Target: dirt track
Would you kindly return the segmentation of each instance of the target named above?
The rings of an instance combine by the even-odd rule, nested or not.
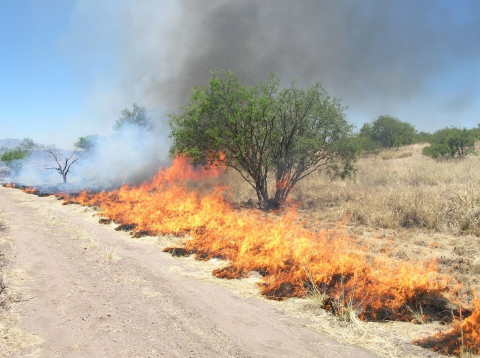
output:
[[[44,342],[40,344],[40,357],[372,357],[376,355],[360,348],[343,346],[317,332],[305,327],[306,322],[289,316],[268,302],[239,295],[215,284],[187,277],[179,272],[194,271],[195,267],[159,251],[158,247],[129,241],[126,234],[98,224],[98,218],[93,218],[92,213],[79,206],[63,206],[53,197],[42,198],[15,190],[0,187],[0,202],[9,228],[8,237],[15,250],[14,265],[26,272],[27,278],[22,289],[25,300],[19,306],[21,328],[27,332],[36,335]]]

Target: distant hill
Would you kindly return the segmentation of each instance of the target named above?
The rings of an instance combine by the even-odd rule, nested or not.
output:
[[[0,148],[3,147],[10,148],[8,149],[18,146],[21,141],[20,139],[12,139],[9,138],[5,139],[0,139]]]

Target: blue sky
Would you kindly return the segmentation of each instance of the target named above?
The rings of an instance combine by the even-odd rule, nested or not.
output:
[[[0,76],[1,80],[0,93],[0,138],[11,137],[18,138],[29,137],[33,138],[38,137],[45,138],[47,132],[53,132],[58,128],[62,131],[68,128],[67,122],[71,119],[78,119],[81,108],[81,88],[79,79],[62,59],[61,50],[58,46],[61,36],[68,28],[72,5],[67,2],[57,1],[50,7],[44,7],[41,2],[3,1],[0,4]]]
[[[347,119],[359,126],[384,114],[390,114],[415,125],[419,130],[434,131],[449,125],[472,127],[480,123],[480,1],[404,0],[275,1],[193,0],[49,0],[0,0],[0,138],[32,138],[37,142],[69,148],[79,136],[91,134],[108,135],[121,110],[135,102],[147,108],[156,120],[165,122],[165,114],[185,102],[189,88],[207,82],[210,70],[230,69],[247,81],[266,79],[270,71],[278,74],[286,81],[295,76],[305,87],[319,80],[333,96],[341,98],[344,105],[348,106]]]

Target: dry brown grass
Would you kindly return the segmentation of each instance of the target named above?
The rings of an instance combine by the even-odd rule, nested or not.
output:
[[[361,159],[358,164],[358,172],[355,178],[345,181],[331,180],[324,174],[315,174],[301,182],[291,196],[297,200],[302,208],[310,210],[320,210],[329,212],[333,218],[339,219],[344,216],[351,215],[353,221],[366,226],[390,229],[407,228],[424,228],[447,234],[469,233],[480,234],[480,158],[470,157],[463,160],[456,160],[439,162],[421,155],[422,146],[416,145],[398,152],[392,151]],[[413,153],[409,157],[404,153]],[[382,158],[393,158],[388,160]]]

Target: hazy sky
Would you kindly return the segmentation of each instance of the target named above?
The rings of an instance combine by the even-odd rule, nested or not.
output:
[[[235,0],[48,0],[0,0],[0,138],[31,138],[41,143],[70,147],[78,137],[90,134],[108,135],[121,110],[136,102],[148,109],[156,120],[165,121],[165,114],[185,102],[192,86],[206,84],[212,70],[230,69],[247,83],[267,79],[270,72],[275,72],[287,83],[295,76],[300,86],[308,86],[318,81],[347,107],[347,119],[358,127],[386,113],[413,124],[420,130],[433,131],[448,126],[475,127],[480,121],[480,1],[472,0]]]

